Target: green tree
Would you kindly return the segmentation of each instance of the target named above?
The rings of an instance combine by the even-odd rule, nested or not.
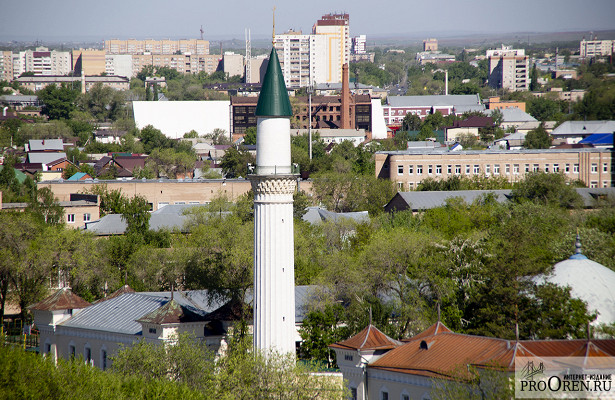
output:
[[[329,369],[337,366],[335,352],[327,346],[337,342],[346,339],[348,334],[347,328],[341,327],[344,320],[345,314],[343,307],[339,304],[334,305],[327,305],[323,311],[313,311],[307,314],[299,331],[302,339],[301,345],[299,351],[300,358],[324,363]]]
[[[256,128],[254,127],[248,127],[246,130],[244,137],[244,141],[243,144],[250,145],[256,145]]]
[[[37,92],[38,99],[43,102],[42,113],[53,120],[58,119],[69,119],[72,111],[75,110],[75,102],[79,94],[79,91],[71,89],[64,84],[59,87],[54,84],[52,84]]]
[[[546,149],[550,148],[551,144],[551,138],[544,126],[544,123],[541,123],[537,128],[529,131],[526,135],[524,143],[524,147],[528,149]]]
[[[62,208],[49,187],[44,187],[37,190],[34,197],[25,210],[38,218],[46,224],[53,225],[64,224],[64,208]]]
[[[402,123],[402,130],[411,131],[415,131],[420,129],[421,127],[422,122],[419,116],[415,114],[409,113],[405,115],[405,116]]]
[[[248,164],[255,164],[255,157],[249,152],[245,150],[239,150],[234,147],[229,147],[226,151],[220,162],[220,166],[224,175],[228,178],[247,177],[248,173]]]
[[[129,236],[131,235],[135,235],[143,237],[149,229],[149,220],[151,216],[150,211],[150,205],[144,197],[137,195],[125,203],[122,212],[122,219],[126,222],[127,226],[125,234]]]
[[[551,205],[567,208],[578,208],[583,205],[583,201],[580,195],[575,191],[573,187],[567,184],[564,174],[539,172],[533,172],[525,175],[525,178],[514,186],[511,194],[513,200],[520,202],[524,200],[529,200],[538,204]]]

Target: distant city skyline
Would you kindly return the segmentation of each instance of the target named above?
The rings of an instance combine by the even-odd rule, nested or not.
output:
[[[211,4],[190,0],[174,2],[151,0],[146,3],[114,0],[84,3],[76,0],[61,0],[53,2],[38,0],[25,0],[18,2],[8,2],[2,6],[0,16],[0,41],[17,40],[65,41],[72,40],[85,40],[100,41],[113,38],[200,38],[200,26],[203,25],[205,40],[244,39],[244,29],[249,28],[254,39],[269,37],[272,31],[272,8],[276,6],[276,33],[282,33],[291,28],[309,32],[317,19],[328,13],[345,12],[349,14],[351,35],[365,34],[375,37],[411,35],[415,36],[493,33],[534,32],[589,31],[615,29],[615,1],[611,0],[519,0],[515,2],[466,0],[444,0],[438,3],[381,0],[377,2],[362,0],[351,2],[315,0],[308,2],[285,1],[287,2],[232,0]]]

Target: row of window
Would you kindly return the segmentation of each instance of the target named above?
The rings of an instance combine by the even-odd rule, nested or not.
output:
[[[389,400],[389,393],[386,391],[381,391],[380,394],[380,400]],[[357,389],[355,388],[351,388],[351,392],[350,397],[351,400],[355,400],[358,398],[357,395]],[[407,394],[402,394],[400,398],[400,400],[410,400],[410,396]]]
[[[85,362],[88,364],[94,365],[94,361],[92,357],[92,352],[90,347],[86,345],[84,348],[83,357]],[[100,354],[100,367],[103,371],[107,369],[107,353],[106,349],[101,349]],[[74,359],[76,356],[76,345],[70,344],[68,348],[68,354],[71,359]],[[49,354],[51,351],[51,344],[46,342],[44,350],[44,354]]]
[[[570,173],[571,169],[571,164],[545,164],[542,170],[540,164],[524,164],[523,167],[524,172],[536,172],[540,171],[560,173],[558,172]],[[477,164],[471,165],[446,165],[446,174],[451,175],[454,169],[454,174],[458,175],[465,171],[466,176],[471,173],[476,174],[481,173],[481,165]],[[500,164],[486,164],[484,167],[484,173],[488,175],[492,173],[498,176],[501,172]],[[409,175],[415,174],[420,175],[424,173],[424,165],[409,165],[407,170]],[[512,164],[512,174],[519,174],[521,170],[521,164]],[[441,175],[443,170],[443,165],[435,165],[435,175]],[[511,174],[511,164],[504,164],[504,174]],[[428,175],[434,174],[434,165],[426,165]],[[404,175],[404,165],[398,165],[397,169],[398,175]],[[591,165],[591,173],[598,173],[598,164],[595,163]],[[572,173],[579,173],[579,164],[572,164]],[[609,165],[604,162],[602,172],[609,173]]]
[[[70,223],[74,223],[75,221],[75,214],[67,214],[67,222]],[[85,222],[89,222],[91,219],[91,214],[89,213],[84,213],[83,216],[83,221]]]

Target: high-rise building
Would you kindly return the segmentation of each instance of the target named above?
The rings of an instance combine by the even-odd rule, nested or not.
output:
[[[489,73],[488,82],[490,87],[497,88],[503,88],[512,91],[525,91],[529,90],[529,58],[525,53],[524,49],[512,49],[512,47],[503,45],[501,49],[487,50],[486,55],[489,61]]]
[[[99,75],[106,72],[105,50],[89,49],[79,49],[77,50],[72,50],[72,69],[75,74],[81,75],[82,71],[86,75]]]
[[[340,83],[342,79],[342,66],[350,60],[351,39],[349,33],[349,14],[329,14],[324,16],[315,23],[310,34],[304,34],[300,31],[291,31],[275,36],[274,43],[275,49],[281,53],[280,62],[286,86],[295,88],[300,87],[305,87],[319,83]]]
[[[354,54],[366,54],[366,35],[358,35],[360,36],[353,37],[352,40],[352,46],[351,53]]]
[[[429,38],[423,41],[423,51],[426,52],[433,52],[438,51],[438,40],[434,38]]]
[[[597,40],[596,38],[588,40],[586,40],[583,38],[580,43],[580,57],[583,58],[601,57],[610,56],[615,52],[615,40]]]
[[[13,55],[12,51],[0,51],[0,80],[4,80],[9,82],[13,80],[14,77],[13,72]]]
[[[109,54],[165,54],[183,54],[187,53],[201,55],[205,55],[209,54],[209,41],[198,39],[166,40],[156,40],[150,39],[142,40],[130,39],[126,40],[112,39],[105,41],[105,51]]]
[[[71,61],[71,56],[69,52],[50,50],[45,47],[39,47],[34,50],[28,50],[12,54],[12,75],[11,79],[15,79],[25,72],[32,72],[38,75],[43,75],[47,76],[56,75],[64,75],[69,74],[72,68]],[[8,62],[8,53],[6,57]]]

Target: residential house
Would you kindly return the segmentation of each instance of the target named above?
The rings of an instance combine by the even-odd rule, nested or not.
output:
[[[615,130],[615,121],[565,121],[551,132],[554,144],[562,144],[560,143],[574,144],[578,143],[582,140],[593,134],[612,134]]]
[[[408,114],[418,115],[422,120],[428,115],[440,112],[443,116],[452,115],[460,115],[466,112],[476,111],[483,112],[485,108],[480,99],[480,95],[439,95],[417,96],[389,96],[387,99],[387,104],[383,105],[383,115],[387,126],[401,126],[404,118]]]
[[[490,117],[471,116],[464,120],[460,120],[454,121],[452,126],[444,127],[445,137],[445,142],[451,142],[458,141],[461,136],[470,135],[479,139],[479,132],[481,128],[486,128],[493,127],[493,119]]]

